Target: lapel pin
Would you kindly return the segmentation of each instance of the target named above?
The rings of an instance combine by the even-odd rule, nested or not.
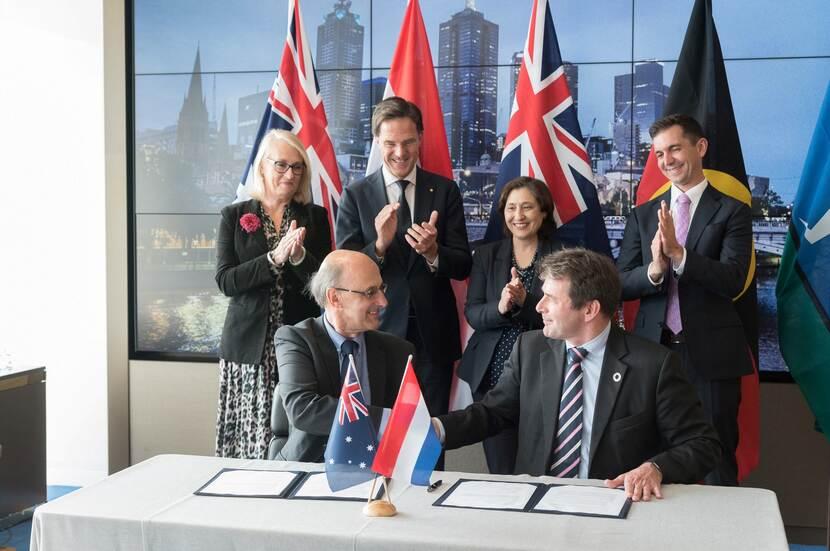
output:
[[[620,373],[619,372],[615,372],[612,376],[613,381],[617,383],[620,382],[622,377]]]
[[[429,190],[431,193],[435,190],[433,188],[429,188]]]

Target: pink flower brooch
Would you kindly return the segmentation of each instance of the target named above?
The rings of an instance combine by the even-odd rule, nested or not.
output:
[[[261,221],[259,217],[255,214],[251,213],[245,213],[240,219],[240,224],[244,231],[248,233],[252,233],[258,230],[261,226]]]

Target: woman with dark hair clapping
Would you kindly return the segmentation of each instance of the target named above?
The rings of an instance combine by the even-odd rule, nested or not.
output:
[[[541,315],[534,310],[542,295],[540,282],[536,274],[536,266],[539,259],[563,246],[554,234],[553,202],[547,186],[539,180],[527,177],[519,177],[506,184],[499,198],[498,207],[504,222],[505,239],[479,246],[474,252],[465,309],[465,314],[469,324],[475,330],[464,352],[459,370],[460,377],[469,382],[476,401],[497,384],[515,341],[521,332],[543,328]],[[516,429],[508,429],[482,442],[490,473],[513,474],[517,444]]]
[[[223,457],[265,458],[271,436],[270,425],[271,404],[278,375],[272,337],[278,327],[319,315],[319,308],[305,293],[305,285],[331,247],[331,231],[326,210],[312,203],[308,157],[302,144],[292,132],[273,130],[264,136],[251,169],[254,173],[249,192],[252,199],[224,207],[218,234],[216,281],[221,291],[230,298],[220,345],[220,386],[217,427],[216,454]]]

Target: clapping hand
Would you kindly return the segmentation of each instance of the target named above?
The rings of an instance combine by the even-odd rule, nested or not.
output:
[[[287,231],[276,246],[271,252],[272,259],[276,264],[280,265],[284,264],[286,260],[290,259],[295,262],[301,258],[303,253],[303,244],[306,233],[306,228],[297,226],[296,220],[292,220]]]
[[[662,235],[660,229],[658,229],[651,243],[652,260],[648,267],[648,274],[651,280],[656,282],[661,281],[668,268],[668,260],[666,256],[663,252],[662,243]]]
[[[437,228],[438,212],[433,210],[428,221],[426,221],[421,224],[413,224],[407,231],[405,238],[408,244],[419,254],[425,257],[430,264],[434,262],[438,254],[437,235]]]
[[[386,251],[394,240],[398,222],[397,217],[397,211],[400,207],[400,203],[396,202],[384,206],[376,216],[374,221],[377,237],[375,246],[376,248],[376,254],[380,257],[384,256]]]
[[[683,255],[683,246],[678,243],[673,218],[670,210],[665,200],[663,200],[658,214],[658,230],[661,240],[661,246],[663,253],[666,257],[671,258],[675,263],[679,263],[682,259]]]
[[[522,283],[517,270],[514,266],[511,270],[511,279],[503,288],[498,305],[498,309],[501,314],[505,314],[512,308],[514,304],[518,306],[523,306],[526,299],[527,293]]]

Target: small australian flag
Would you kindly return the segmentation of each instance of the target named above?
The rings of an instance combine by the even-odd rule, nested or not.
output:
[[[370,470],[377,447],[377,435],[364,399],[353,361],[349,363],[345,380],[343,384],[336,414],[333,421],[325,454],[325,466],[328,484],[332,491],[338,491],[370,480],[376,475]]]

